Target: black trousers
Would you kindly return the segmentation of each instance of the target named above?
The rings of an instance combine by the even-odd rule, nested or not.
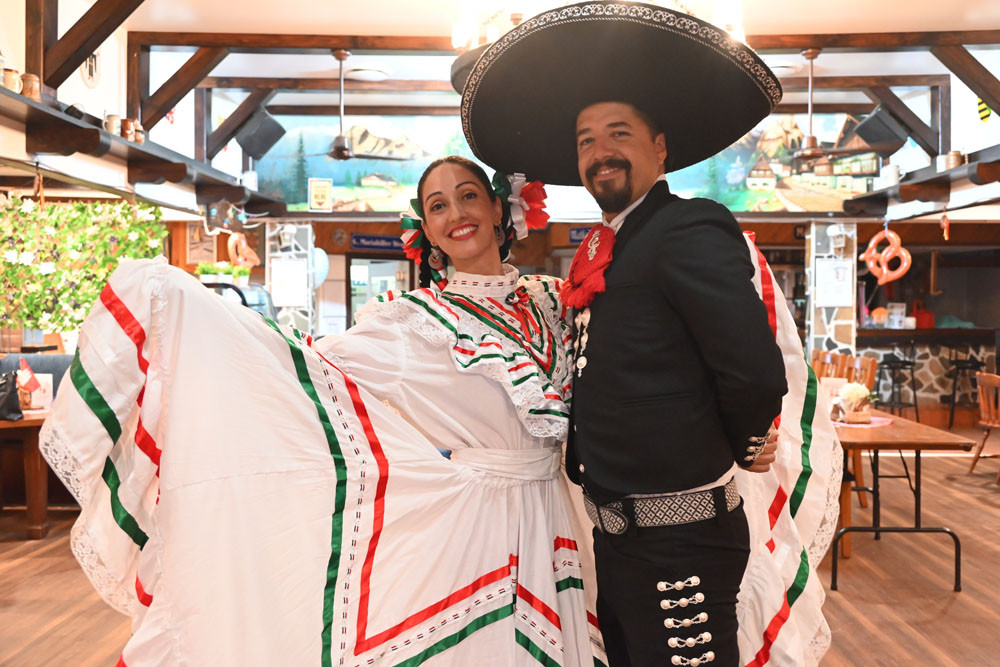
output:
[[[604,640],[610,667],[658,667],[693,664],[714,667],[736,667],[740,665],[737,638],[738,625],[735,608],[740,585],[749,558],[749,531],[742,503],[737,508],[705,521],[664,527],[636,528],[620,537],[593,530],[598,587],[597,615]]]

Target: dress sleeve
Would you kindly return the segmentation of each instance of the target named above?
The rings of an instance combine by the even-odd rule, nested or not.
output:
[[[752,463],[760,449],[756,439],[766,434],[771,423],[781,410],[781,400],[787,390],[783,360],[769,325],[766,309],[752,282],[754,271],[744,238],[737,222],[725,207],[707,200],[686,201],[683,208],[673,207],[669,218],[649,221],[662,233],[658,281],[665,296],[682,317],[690,330],[714,379],[721,417],[737,463],[745,467]]]
[[[410,353],[405,328],[398,322],[368,310],[369,314],[342,334],[326,336],[313,343],[314,349],[347,373],[366,389],[379,398],[394,403],[400,398],[402,380],[405,376]]]

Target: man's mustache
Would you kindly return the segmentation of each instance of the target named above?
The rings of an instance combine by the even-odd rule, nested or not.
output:
[[[630,172],[631,167],[631,163],[625,159],[611,158],[604,161],[596,163],[587,168],[586,175],[588,181],[592,180],[596,175],[599,170],[606,168],[620,168]]]

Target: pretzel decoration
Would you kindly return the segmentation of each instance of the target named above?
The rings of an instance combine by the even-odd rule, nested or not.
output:
[[[230,236],[227,246],[231,263],[235,266],[253,267],[260,264],[260,260],[257,254],[249,245],[243,233],[233,232]]]
[[[901,238],[896,232],[886,229],[872,237],[865,252],[858,258],[865,261],[870,271],[878,280],[879,286],[898,279],[907,273],[912,263],[912,258],[910,254],[901,244]],[[897,258],[901,261],[896,269],[889,269],[889,263],[893,258]],[[888,245],[884,250],[879,251],[878,246],[881,241],[886,241]]]

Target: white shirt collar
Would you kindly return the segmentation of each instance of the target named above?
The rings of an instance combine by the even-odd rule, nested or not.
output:
[[[628,215],[630,213],[642,203],[648,194],[649,190],[640,197],[610,221],[601,223],[611,227],[616,234]],[[664,173],[659,175],[653,185],[660,181],[667,182],[667,175]],[[651,191],[653,186],[649,187]]]
[[[468,296],[505,297],[516,288],[519,277],[518,268],[507,264],[502,264],[504,275],[497,276],[483,275],[460,272],[455,272],[448,282],[443,291],[447,293],[459,294]]]

